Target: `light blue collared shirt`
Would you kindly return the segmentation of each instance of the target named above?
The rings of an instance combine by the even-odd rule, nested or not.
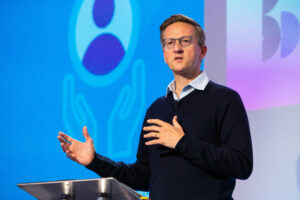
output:
[[[176,89],[175,80],[171,80],[173,81],[168,85],[167,91],[167,95],[170,92],[174,93],[173,94],[174,100],[178,101],[179,100],[183,98],[195,90],[195,89],[200,90],[204,90],[207,85],[209,81],[209,79],[207,75],[203,70],[196,78],[183,88],[180,94],[180,97],[177,97],[176,92],[175,93]]]

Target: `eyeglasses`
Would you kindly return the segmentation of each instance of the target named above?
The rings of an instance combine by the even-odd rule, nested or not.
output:
[[[171,49],[175,46],[176,40],[178,40],[180,45],[183,47],[188,46],[192,44],[192,41],[193,37],[191,36],[182,36],[184,37],[176,38],[169,38],[163,39],[163,47],[167,49]]]

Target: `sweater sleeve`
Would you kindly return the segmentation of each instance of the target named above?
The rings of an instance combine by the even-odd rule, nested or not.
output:
[[[130,164],[126,164],[123,162],[116,162],[110,159],[99,154],[95,154],[93,161],[86,167],[95,172],[102,177],[113,177],[125,184],[136,190],[147,191],[149,190],[150,172],[148,157],[148,150],[143,141],[144,140],[142,136],[140,136],[139,146],[137,154],[137,159],[135,163]]]
[[[218,109],[217,120],[220,138],[220,144],[217,145],[206,142],[188,133],[186,133],[176,145],[175,150],[182,156],[188,159],[193,163],[206,170],[217,175],[232,178],[246,179],[250,176],[253,167],[252,148],[251,138],[247,116],[245,109],[239,95],[236,93],[225,99],[222,99],[223,103]]]

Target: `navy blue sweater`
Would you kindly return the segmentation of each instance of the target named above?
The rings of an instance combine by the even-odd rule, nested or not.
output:
[[[143,136],[146,132],[142,131],[141,133],[136,163],[131,164],[126,164],[122,162],[115,162],[107,158],[97,154],[91,164],[87,167],[103,177],[111,176],[137,190],[150,190],[150,199],[155,200],[171,199],[174,200],[181,199],[194,200],[198,199],[209,200],[232,199],[232,193],[235,186],[235,179],[246,179],[250,176],[253,166],[252,149],[251,140],[247,115],[239,95],[233,90],[210,81],[204,91],[199,90],[195,90],[178,102],[174,101],[172,93],[171,93],[156,100],[148,109],[144,121],[144,126],[148,125],[146,119],[160,119],[171,124],[174,115],[178,115],[178,120],[183,128],[185,134],[178,143],[174,150],[160,145],[146,146]]]

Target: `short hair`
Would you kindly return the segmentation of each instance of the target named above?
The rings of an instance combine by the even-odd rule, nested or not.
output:
[[[177,22],[181,22],[193,25],[195,29],[196,37],[197,37],[199,46],[201,47],[205,46],[205,41],[206,37],[204,32],[200,25],[194,20],[193,19],[181,14],[176,14],[171,16],[162,23],[160,27],[160,39],[162,44],[163,42],[163,35],[166,28],[170,25]]]

